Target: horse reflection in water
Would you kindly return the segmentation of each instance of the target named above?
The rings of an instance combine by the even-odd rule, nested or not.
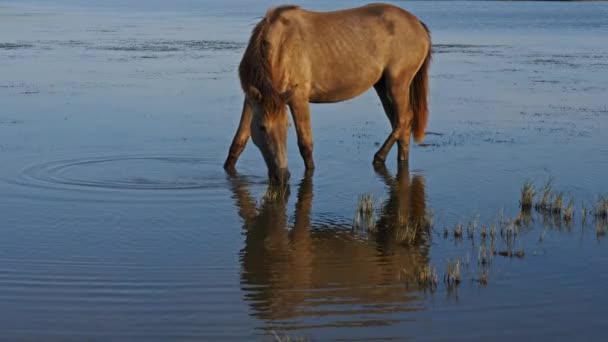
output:
[[[392,177],[382,165],[376,172],[389,188],[389,197],[384,203],[377,222],[378,232],[364,237],[354,233],[350,221],[318,222],[311,217],[313,198],[313,184],[311,176],[305,176],[299,184],[293,224],[289,230],[287,207],[289,192],[264,196],[258,207],[249,192],[245,178],[233,177],[231,181],[237,208],[243,220],[246,239],[240,258],[242,268],[241,281],[246,300],[252,308],[252,315],[273,324],[281,324],[280,328],[330,327],[388,324],[395,321],[395,317],[388,318],[389,314],[420,310],[417,300],[421,292],[414,286],[408,286],[403,279],[411,279],[428,263],[429,241],[428,231],[421,231],[412,244],[405,246],[397,240],[397,230],[403,227],[404,221],[421,222],[425,214],[425,190],[422,176],[414,176],[411,181],[407,168],[401,168],[396,177]]]

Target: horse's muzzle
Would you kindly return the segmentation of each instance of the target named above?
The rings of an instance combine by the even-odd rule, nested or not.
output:
[[[290,178],[290,173],[288,169],[287,168],[283,168],[275,171],[269,171],[269,177],[271,181],[280,184],[284,184],[288,182]]]

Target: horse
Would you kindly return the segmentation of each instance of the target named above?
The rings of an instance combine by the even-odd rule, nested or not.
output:
[[[386,115],[391,123],[392,131],[374,156],[374,164],[383,164],[394,143],[398,142],[398,161],[408,162],[410,135],[417,142],[423,141],[428,117],[428,77],[431,60],[431,38],[429,28],[412,14],[396,6],[378,3],[350,9],[326,12],[313,12],[294,5],[286,5],[269,9],[264,17],[254,28],[239,66],[239,78],[245,97],[240,121],[224,165],[225,170],[234,172],[236,163],[250,136],[261,152],[267,166],[269,179],[284,184],[289,178],[286,148],[289,122],[287,106],[291,112],[296,131],[299,150],[307,170],[314,169],[312,136],[309,103],[336,103],[359,96],[373,86],[379,97]]]

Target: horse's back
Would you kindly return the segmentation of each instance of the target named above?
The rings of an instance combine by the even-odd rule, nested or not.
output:
[[[356,96],[368,89],[381,78],[383,72],[393,64],[406,69],[417,68],[426,54],[429,42],[427,33],[424,27],[416,17],[399,7],[387,4],[371,4],[355,8],[326,12],[315,12],[299,8],[282,12],[276,19],[282,30],[282,48],[288,57],[283,61],[290,61],[292,75],[302,80],[308,80],[312,102],[333,102],[345,100]],[[301,81],[299,86],[305,86]]]

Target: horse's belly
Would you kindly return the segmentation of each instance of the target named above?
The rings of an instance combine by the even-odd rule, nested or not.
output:
[[[331,103],[345,101],[351,99],[360,95],[369,89],[377,82],[381,75],[381,70],[369,70],[366,72],[361,72],[350,74],[343,74],[337,77],[321,77],[312,81],[309,101],[313,103]]]
[[[344,101],[351,99],[360,95],[371,87],[367,85],[364,87],[345,87],[333,88],[328,90],[320,89],[312,89],[309,101],[313,103],[332,103]]]

